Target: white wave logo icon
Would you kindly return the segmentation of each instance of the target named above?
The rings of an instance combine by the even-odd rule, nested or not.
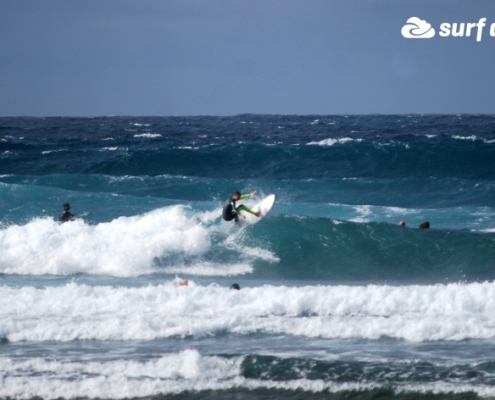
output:
[[[406,26],[405,24],[401,31],[402,35],[406,38],[431,38],[435,35],[435,31],[429,23],[416,17],[412,17],[407,20]]]

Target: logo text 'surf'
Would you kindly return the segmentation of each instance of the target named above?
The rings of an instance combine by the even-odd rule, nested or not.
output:
[[[439,36],[444,37],[470,37],[476,35],[476,41],[479,42],[482,40],[483,31],[486,26],[487,18],[480,18],[478,22],[466,23],[440,23]],[[401,30],[402,36],[409,39],[412,38],[416,39],[417,38],[426,39],[434,37],[436,32],[434,28],[427,22],[417,17],[410,17]],[[490,36],[495,37],[495,23],[492,23],[489,32]]]

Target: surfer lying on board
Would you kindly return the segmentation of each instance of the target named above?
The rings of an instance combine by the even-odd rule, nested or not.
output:
[[[253,196],[258,192],[254,191],[250,194],[244,195],[237,191],[227,200],[223,208],[222,215],[224,220],[228,221],[235,220],[237,223],[239,215],[244,218],[247,218],[239,212],[241,211],[245,211],[250,213],[258,217],[260,216],[260,211],[256,212],[252,211],[251,209],[247,207],[242,204],[236,207],[236,201],[249,198]]]

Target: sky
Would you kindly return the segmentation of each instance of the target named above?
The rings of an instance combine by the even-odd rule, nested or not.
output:
[[[495,0],[139,0],[0,0],[0,116],[103,116],[114,115],[147,116],[234,115],[246,113],[267,114],[324,114],[495,113],[495,24],[491,36],[491,24],[495,23]],[[434,37],[403,37],[403,28],[413,16],[423,21],[414,34],[430,26],[435,32]],[[459,30],[462,24],[472,24],[470,35],[453,36],[451,30],[441,31],[441,24],[455,24]]]

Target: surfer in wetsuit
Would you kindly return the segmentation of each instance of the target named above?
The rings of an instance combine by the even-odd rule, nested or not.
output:
[[[69,211],[70,209],[70,204],[68,203],[64,203],[63,207],[64,209],[62,212],[60,217],[59,220],[61,222],[73,221],[75,218],[74,214],[73,214]]]
[[[243,195],[237,191],[228,199],[224,205],[222,215],[224,220],[228,221],[235,220],[235,222],[238,222],[239,215],[245,218],[245,216],[239,213],[241,211],[245,211],[250,213],[258,217],[260,216],[260,211],[256,212],[247,207],[242,204],[236,207],[236,202],[242,199],[246,199],[251,197],[255,195],[257,191],[253,191],[251,194]]]

